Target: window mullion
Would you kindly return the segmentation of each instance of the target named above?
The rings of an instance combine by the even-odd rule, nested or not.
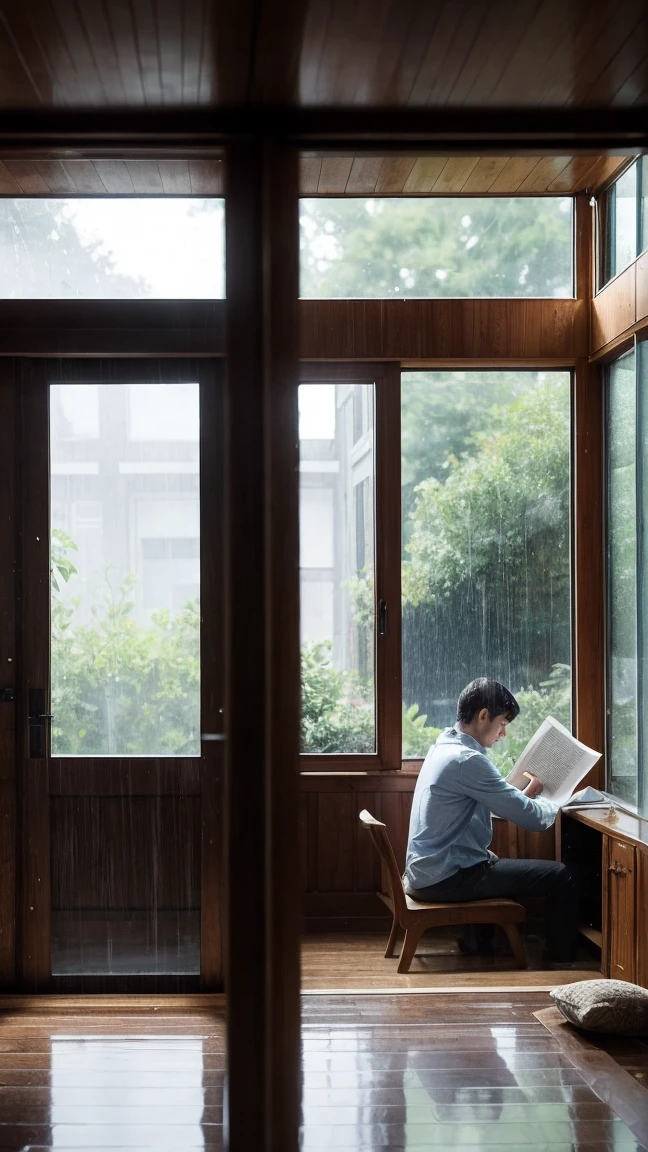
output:
[[[400,768],[402,761],[402,664],[401,621],[401,500],[400,365],[396,363],[385,364],[382,374],[376,380],[376,620],[377,742],[379,765],[385,769]],[[382,613],[379,608],[382,600],[385,606]],[[381,614],[384,626],[381,634]]]

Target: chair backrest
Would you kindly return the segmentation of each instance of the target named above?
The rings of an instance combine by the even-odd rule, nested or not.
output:
[[[385,824],[373,817],[367,810],[362,810],[359,816],[360,821],[364,829],[370,833],[372,840],[381,858],[382,866],[383,885],[393,901],[395,910],[399,919],[407,911],[407,907],[401,875]]]

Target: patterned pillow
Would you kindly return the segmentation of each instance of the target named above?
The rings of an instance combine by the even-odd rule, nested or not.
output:
[[[648,1034],[648,990],[628,982],[611,979],[596,979],[568,984],[552,990],[550,994],[559,1009],[568,1021],[585,1030],[631,1035]]]

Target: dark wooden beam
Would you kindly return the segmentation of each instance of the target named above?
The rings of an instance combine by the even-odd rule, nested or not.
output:
[[[425,151],[472,155],[487,154],[571,155],[637,152],[648,149],[648,123],[644,107],[620,108],[430,108],[332,107],[305,108],[257,105],[181,111],[165,109],[145,111],[5,111],[0,130],[0,154],[21,157],[45,152],[59,159],[119,155],[126,150],[145,156],[162,146],[184,156],[196,150],[215,150],[234,137],[254,137],[264,133],[306,149],[319,146],[335,151],[372,149],[378,141],[382,150],[423,155]]]
[[[298,816],[299,654],[297,339],[298,250],[297,155],[264,139],[233,142],[228,155],[231,206],[227,214],[226,509],[227,521],[227,760],[226,785],[228,962],[226,980],[228,1007],[229,1139],[230,1152],[297,1150],[300,1105],[299,966],[300,893]]]

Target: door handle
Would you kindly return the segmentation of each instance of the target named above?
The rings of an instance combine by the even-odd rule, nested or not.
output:
[[[44,689],[29,689],[29,759],[44,759],[47,754],[47,736],[45,724],[52,719],[52,714],[45,711],[46,701]]]

